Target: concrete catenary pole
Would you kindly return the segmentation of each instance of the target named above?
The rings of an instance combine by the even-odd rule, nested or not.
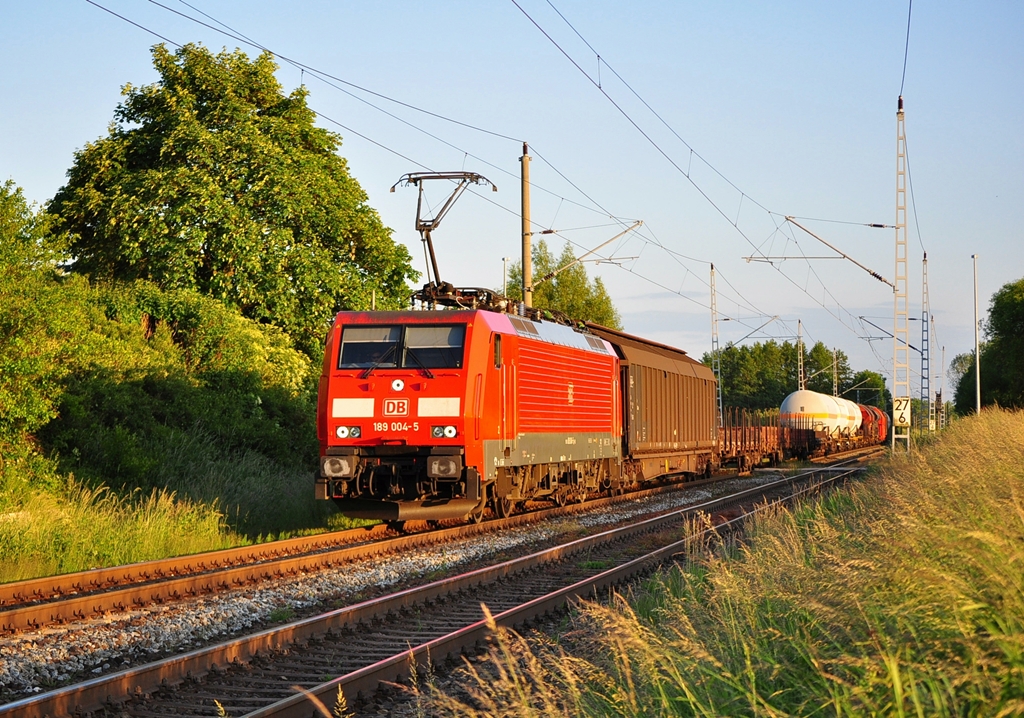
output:
[[[981,406],[980,363],[979,311],[978,296],[977,265],[978,254],[972,255],[974,271],[974,312],[975,346],[975,373],[976,395],[976,413],[980,414]]]
[[[521,215],[522,225],[522,262],[523,302],[526,307],[532,307],[533,280],[532,275],[532,263],[530,205],[529,157],[528,152],[528,144],[523,142],[523,154],[521,158],[522,190]]]

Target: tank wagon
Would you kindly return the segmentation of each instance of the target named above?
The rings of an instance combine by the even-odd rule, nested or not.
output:
[[[331,499],[349,516],[395,521],[465,517],[479,519],[488,504],[502,517],[529,499],[549,499],[561,505],[603,491],[616,492],[669,473],[710,474],[717,461],[715,378],[710,369],[676,349],[595,325],[567,325],[482,309],[457,311],[339,312],[328,334],[318,396],[318,434],[321,458],[317,498]]]
[[[786,442],[791,455],[803,457],[830,454],[855,448],[884,442],[888,433],[888,420],[886,414],[876,407],[857,404],[845,399],[807,390],[799,390],[785,397],[780,408],[780,426],[787,431]]]

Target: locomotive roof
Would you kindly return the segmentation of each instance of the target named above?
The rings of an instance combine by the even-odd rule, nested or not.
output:
[[[340,312],[336,317],[352,324],[443,323],[481,321],[495,331],[553,344],[609,355],[615,354],[602,339],[588,332],[582,332],[562,324],[545,321],[537,321],[515,315],[481,309],[467,310],[419,310],[352,312]]]

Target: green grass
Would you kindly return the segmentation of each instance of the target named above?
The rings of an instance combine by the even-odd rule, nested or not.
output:
[[[165,490],[118,495],[105,488],[89,488],[57,473],[51,463],[36,455],[6,460],[0,470],[8,488],[26,478],[48,478],[51,485],[45,490],[23,487],[25,494],[16,501],[6,492],[0,519],[0,582],[5,582],[209,550],[247,543],[247,538],[229,530],[216,507],[179,498]]]
[[[754,520],[746,546],[709,557],[695,554],[687,564],[671,567],[609,605],[586,604],[556,643],[503,632],[487,667],[469,687],[468,701],[436,692],[432,703],[437,714],[524,716],[559,715],[641,716],[792,715],[849,716],[1020,715],[1024,707],[1024,414],[994,410],[956,423],[910,458],[896,457],[863,485]]]

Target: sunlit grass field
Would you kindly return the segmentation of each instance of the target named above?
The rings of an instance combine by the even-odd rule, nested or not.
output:
[[[259,456],[242,456],[232,460],[215,460],[194,449],[180,452],[181,459],[173,476],[181,494],[166,488],[129,492],[91,487],[59,472],[54,462],[37,455],[6,457],[0,475],[6,474],[4,494],[0,500],[0,583],[5,582],[195,553],[329,530],[338,530],[368,523],[350,519],[315,504],[311,472],[276,465]],[[240,532],[237,525],[273,526],[289,511],[299,519],[303,514],[308,528],[288,531]],[[239,506],[278,507],[273,516],[238,516]]]
[[[663,570],[640,587],[608,604],[584,604],[557,639],[529,638],[503,632],[488,661],[456,696],[433,689],[428,709],[440,715],[485,716],[817,715],[824,716],[894,715],[899,716],[1020,715],[1024,709],[1024,414],[994,410],[958,422],[911,457],[896,457],[861,485],[753,521],[742,548],[691,557],[690,563]]]

